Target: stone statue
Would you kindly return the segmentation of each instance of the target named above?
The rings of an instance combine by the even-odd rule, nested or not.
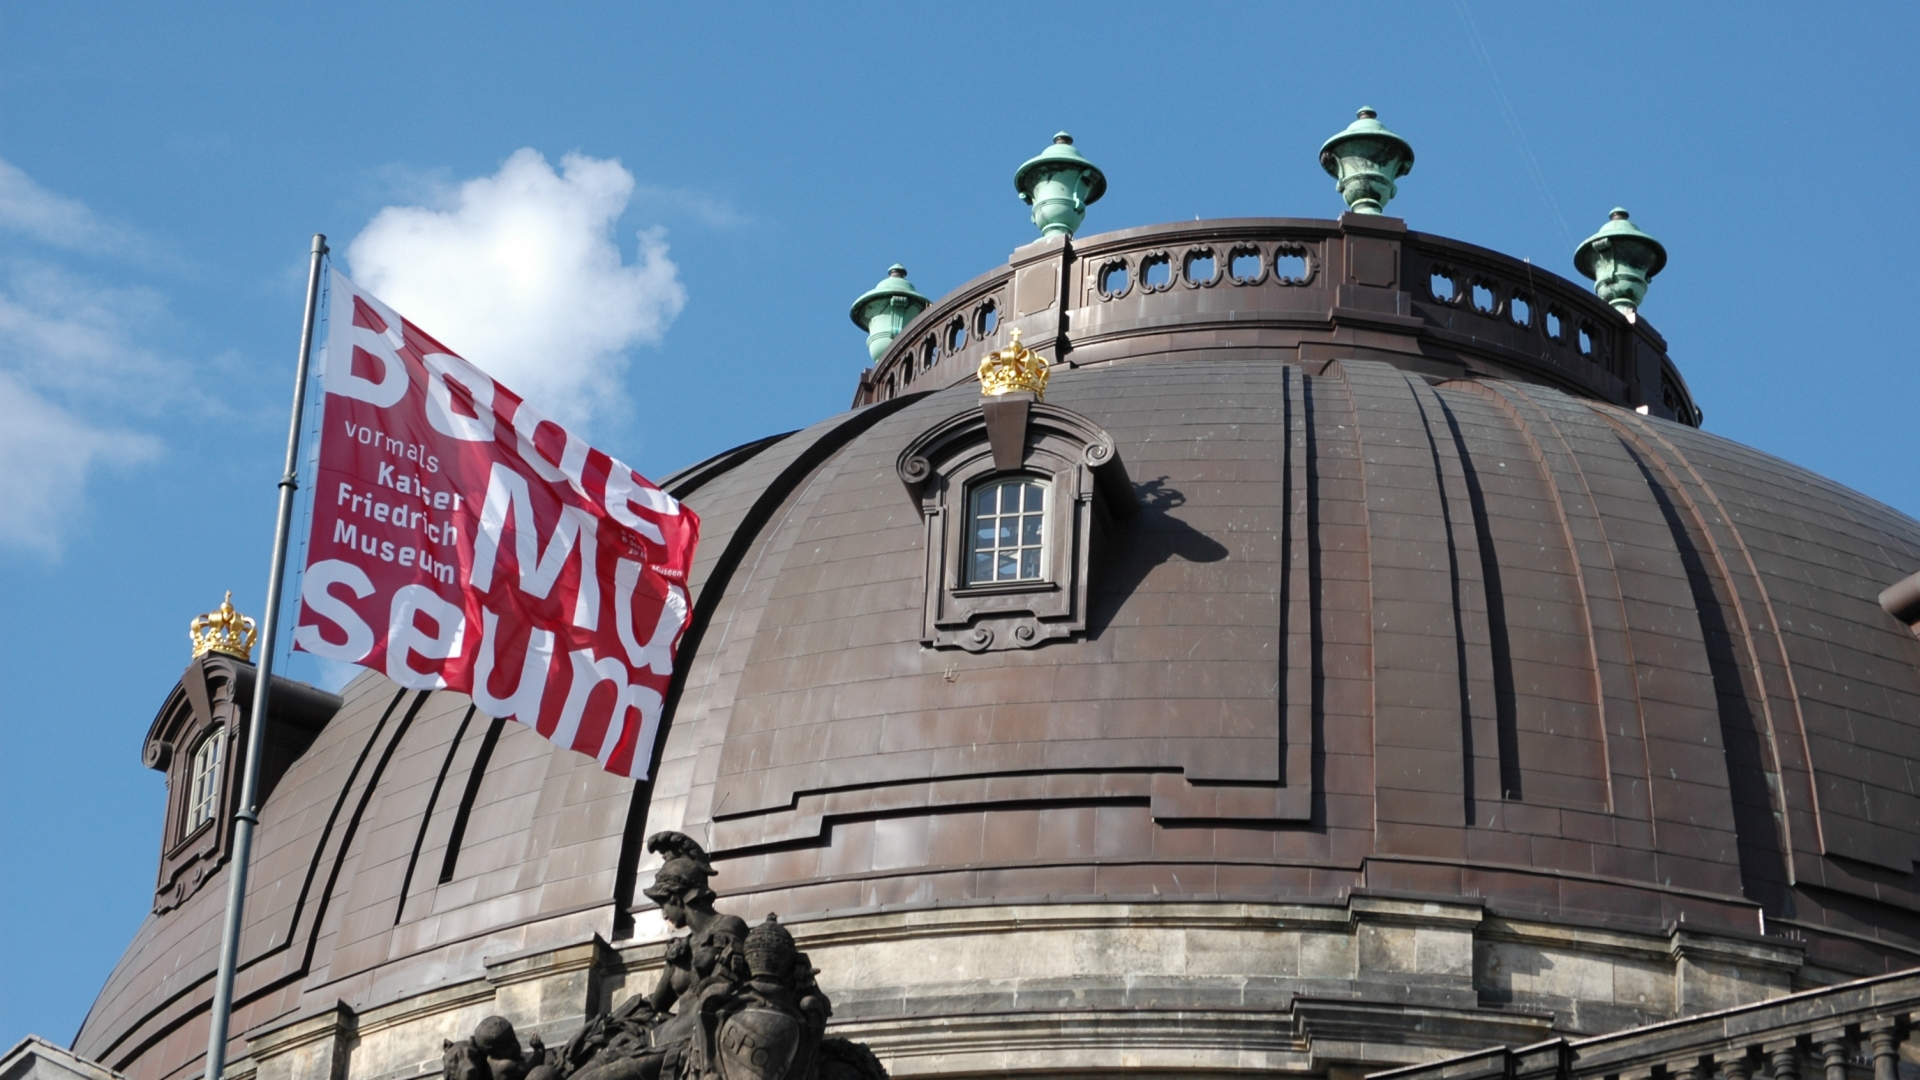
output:
[[[609,1014],[595,1017],[560,1050],[547,1050],[534,1038],[524,1053],[509,1022],[497,1016],[482,1021],[472,1039],[446,1043],[445,1080],[887,1080],[884,1068],[864,1045],[823,1036],[832,1005],[813,979],[816,971],[774,914],[750,930],[741,918],[717,913],[709,880],[716,873],[701,845],[681,833],[663,831],[648,838],[647,849],[666,858],[646,894],[673,926],[690,932],[669,942],[662,975],[651,993],[635,996]]]
[[[538,1035],[529,1038],[529,1049],[523,1052],[511,1023],[501,1016],[490,1016],[480,1022],[470,1039],[443,1042],[443,1074],[446,1080],[560,1080],[557,1071],[547,1063],[549,1054]]]

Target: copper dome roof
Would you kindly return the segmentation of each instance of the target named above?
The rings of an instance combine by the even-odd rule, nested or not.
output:
[[[889,466],[913,434],[978,400],[966,383],[913,400],[881,419],[861,411],[786,439],[689,495],[709,521],[707,560],[738,559],[704,626],[653,793],[648,826],[707,830],[735,888],[754,886],[753,904],[796,912],[1018,898],[1331,896],[1354,887],[1484,897],[1497,908],[1614,923],[1832,927],[1855,949],[1911,963],[1920,744],[1920,641],[1874,603],[1878,590],[1920,564],[1920,523],[1798,468],[1699,430],[1515,381],[1429,379],[1374,361],[1312,365],[1184,357],[1058,371],[1046,399],[1097,421],[1121,449],[1142,503],[1094,574],[1086,636],[1030,650],[976,654],[921,646],[922,525]],[[727,530],[769,508],[749,539]]]
[[[1360,891],[1483,899],[1488,911],[1598,925],[1797,935],[1824,969],[1865,974],[1920,961],[1914,860],[1920,847],[1920,640],[1874,603],[1880,589],[1920,568],[1920,522],[1806,471],[1662,415],[1697,417],[1650,326],[1630,326],[1569,283],[1542,273],[1527,287],[1535,310],[1593,322],[1625,359],[1618,374],[1557,369],[1552,345],[1507,341],[1401,283],[1428,276],[1409,239],[1382,269],[1339,223],[1319,223],[1309,260],[1327,297],[1314,320],[1301,294],[1169,292],[1183,306],[1101,319],[1085,283],[1113,256],[1210,244],[1224,275],[1237,246],[1262,246],[1264,288],[1291,239],[1139,232],[1091,238],[1028,294],[1025,269],[1074,252],[1054,241],[929,309],[862,386],[872,404],[694,466],[663,483],[703,515],[695,623],[684,645],[655,781],[637,787],[513,725],[490,725],[455,694],[412,695],[368,673],[265,803],[236,1029],[312,1000],[389,1001],[497,955],[622,930],[646,880],[639,838],[673,828],[707,840],[728,909],[806,917],[887,908],[1062,900],[1333,900]],[[1058,360],[1045,400],[1110,435],[1139,505],[1088,564],[1084,628],[1033,647],[973,651],[924,645],[928,526],[896,470],[903,447],[981,400],[965,357],[897,379],[924,332],[958,317],[989,346],[1015,324]],[[143,926],[76,1041],[80,1053],[157,1078],[194,1060],[223,889],[207,888]],[[1513,270],[1468,245],[1416,238],[1468,281]],[[1000,325],[989,332],[968,313],[995,296]]]

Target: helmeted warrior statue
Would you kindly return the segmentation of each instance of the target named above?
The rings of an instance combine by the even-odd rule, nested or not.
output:
[[[716,912],[709,880],[716,872],[702,846],[682,833],[668,831],[650,836],[646,848],[666,858],[646,894],[673,926],[690,932],[669,942],[660,979],[650,994],[634,996],[610,1014],[595,1017],[561,1049],[548,1051],[534,1038],[531,1053],[523,1053],[509,1023],[498,1016],[483,1020],[472,1039],[446,1043],[447,1080],[549,1080],[885,1080],[885,1071],[865,1045],[823,1037],[832,1006],[813,978],[817,972],[775,915],[750,930],[741,918]]]

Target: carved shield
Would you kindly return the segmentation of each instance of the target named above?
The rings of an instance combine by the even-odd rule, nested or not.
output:
[[[723,1021],[718,1038],[720,1066],[724,1080],[782,1080],[792,1063],[803,1034],[801,1022],[785,1013],[756,1008],[737,1013]]]

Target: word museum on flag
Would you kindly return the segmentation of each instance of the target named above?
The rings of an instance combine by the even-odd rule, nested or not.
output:
[[[332,277],[318,474],[295,646],[314,655],[380,670],[404,688],[465,691],[483,713],[524,723],[562,746],[594,756],[610,772],[645,779],[680,636],[691,619],[685,584],[698,537],[698,517],[621,462],[583,442],[335,271]]]

